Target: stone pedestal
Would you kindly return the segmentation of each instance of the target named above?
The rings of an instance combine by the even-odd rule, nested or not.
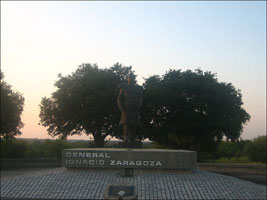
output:
[[[153,169],[169,169],[188,170],[197,169],[197,157],[196,152],[192,151],[180,150],[174,150],[152,149],[134,149],[112,148],[78,148],[76,149],[67,149],[63,150],[62,155],[62,166],[69,168],[103,168],[126,169],[126,168],[133,169],[142,169],[146,168]]]

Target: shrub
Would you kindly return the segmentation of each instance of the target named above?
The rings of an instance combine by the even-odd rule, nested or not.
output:
[[[150,149],[167,149],[166,145],[163,144],[158,142],[153,141],[153,142],[144,146],[145,148]]]
[[[249,156],[240,156],[242,157],[237,157],[227,158],[223,157],[218,159],[212,162],[219,163],[228,163],[239,164],[237,163],[244,164],[262,164],[262,162],[255,162],[249,161],[251,160],[247,157]]]
[[[1,138],[1,158],[55,158],[60,159],[61,157],[61,153],[63,149],[72,148],[85,147],[85,143],[69,143],[68,141],[64,140],[47,140],[41,141],[43,140],[38,140],[30,141],[22,139],[16,139],[8,140]]]
[[[45,151],[44,146],[42,141],[38,140],[34,140],[34,141],[28,143],[27,148],[25,152],[25,158],[44,158],[45,156]]]
[[[249,142],[245,147],[245,152],[247,156],[248,156],[250,161],[253,161],[266,163],[266,136],[260,136]]]
[[[1,158],[24,158],[25,152],[27,148],[27,141],[14,139],[13,140],[9,140],[3,139],[1,137]]]
[[[64,149],[70,148],[73,146],[65,140],[55,139],[57,140],[45,140],[44,145],[45,155],[43,155],[47,158],[56,158],[61,159],[62,151]]]
[[[219,158],[226,157],[224,158],[240,157],[244,155],[245,155],[244,150],[246,144],[249,143],[249,140],[241,140],[239,141],[234,142],[228,141],[221,141],[218,147],[216,152],[214,153],[214,157],[218,159]]]

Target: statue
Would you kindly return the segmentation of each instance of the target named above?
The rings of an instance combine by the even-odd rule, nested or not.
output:
[[[128,74],[127,77],[128,85],[125,85],[120,88],[119,94],[117,100],[118,105],[119,109],[121,112],[121,117],[120,124],[123,125],[123,139],[125,143],[133,143],[135,142],[137,125],[139,124],[139,108],[141,107],[142,101],[142,87],[133,84],[134,78],[135,78],[133,74]]]

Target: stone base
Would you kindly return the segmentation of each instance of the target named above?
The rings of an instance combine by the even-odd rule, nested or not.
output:
[[[62,166],[69,168],[107,168],[124,169],[128,168],[133,169],[142,169],[146,168],[151,169],[169,169],[188,170],[197,169],[197,157],[196,152],[192,151],[180,150],[173,150],[151,149],[138,149],[106,148],[78,148],[76,149],[67,149],[63,150],[62,155]]]
[[[141,142],[127,142],[123,141],[125,142],[118,142],[118,148],[129,148],[142,149],[143,147],[143,143]]]

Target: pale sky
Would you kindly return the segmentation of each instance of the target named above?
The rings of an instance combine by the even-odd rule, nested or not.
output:
[[[55,91],[54,83],[59,73],[67,75],[75,71],[81,63],[97,63],[101,69],[109,67],[118,62],[128,66],[132,66],[138,76],[138,83],[143,84],[143,79],[155,74],[162,75],[170,69],[194,70],[200,68],[204,71],[211,71],[217,74],[219,81],[230,82],[238,89],[240,89],[243,96],[244,107],[251,116],[251,120],[245,127],[241,137],[247,140],[266,133],[266,2],[241,1],[185,2],[178,1],[170,2],[125,2],[119,1],[115,2],[73,2],[65,1],[53,2],[49,1],[1,2],[1,69],[5,75],[5,80],[25,97],[25,105],[22,120],[25,125],[19,138],[50,138],[45,128],[39,125],[39,106],[42,96],[50,97],[51,93]],[[74,139],[88,139],[88,135],[68,137]]]

